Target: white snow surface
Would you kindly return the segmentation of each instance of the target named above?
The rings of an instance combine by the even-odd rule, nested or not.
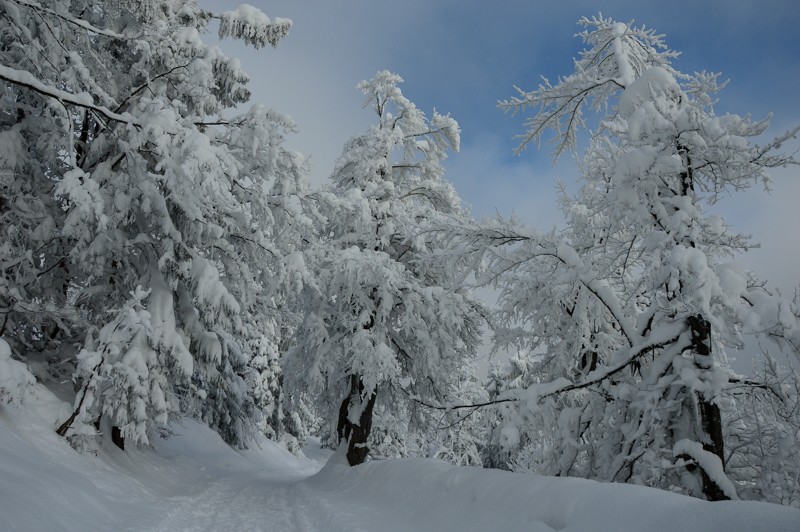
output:
[[[257,448],[239,452],[225,445],[215,433],[196,421],[185,419],[168,439],[154,438],[154,448],[123,451],[106,444],[97,456],[77,454],[52,430],[57,420],[69,412],[68,406],[37,386],[23,407],[0,406],[0,530],[39,531],[154,530],[377,531],[424,530],[567,531],[800,531],[800,510],[770,504],[740,501],[712,503],[644,487],[450,466],[437,460],[415,459],[376,461],[350,469],[342,457],[309,445],[304,457],[297,457],[265,438]]]

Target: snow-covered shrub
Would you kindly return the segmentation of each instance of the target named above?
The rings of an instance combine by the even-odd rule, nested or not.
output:
[[[11,349],[8,343],[4,339],[0,338],[0,406],[7,404],[19,406],[23,404],[27,395],[35,385],[35,378],[29,371],[25,364],[11,358]]]

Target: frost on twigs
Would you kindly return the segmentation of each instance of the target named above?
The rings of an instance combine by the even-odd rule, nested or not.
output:
[[[269,45],[276,47],[281,39],[287,35],[292,25],[291,19],[279,18],[271,19],[260,10],[244,3],[235,10],[224,12],[219,15],[220,22],[219,34],[220,40],[229,37],[241,39],[246,43],[256,48],[260,48]]]
[[[653,30],[622,23],[599,15],[590,19],[584,17],[577,23],[585,29],[577,35],[588,46],[575,61],[575,72],[557,79],[554,84],[545,77],[537,89],[530,91],[517,88],[517,96],[497,103],[501,109],[515,113],[533,109],[534,115],[525,121],[526,132],[517,136],[520,142],[516,150],[519,154],[531,141],[538,145],[543,134],[549,130],[554,134],[550,142],[554,145],[553,153],[556,158],[566,151],[575,153],[578,141],[577,135],[580,130],[587,128],[584,115],[587,105],[593,112],[602,112],[608,108],[609,101],[619,90],[627,87],[648,68],[658,65],[674,75],[681,76],[669,64],[679,54],[667,48],[663,41],[663,35],[656,34]]]

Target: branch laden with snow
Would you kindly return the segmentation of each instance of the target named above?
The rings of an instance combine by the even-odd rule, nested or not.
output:
[[[214,17],[220,19],[219,32],[220,39],[231,37],[242,40],[247,44],[259,49],[269,44],[276,48],[281,39],[288,35],[292,25],[292,21],[284,18],[277,18],[272,20],[260,10],[244,3],[235,10],[224,12]]]

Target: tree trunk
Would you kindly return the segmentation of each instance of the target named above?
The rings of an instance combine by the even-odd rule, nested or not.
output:
[[[719,407],[701,394],[698,394],[700,420],[702,433],[702,444],[704,449],[718,456],[722,464],[724,464],[724,446],[721,415]],[[691,331],[691,348],[696,366],[701,370],[711,370],[714,364],[712,356],[711,341],[711,325],[709,321],[700,315],[694,315],[686,319]],[[677,151],[684,163],[685,171],[680,173],[680,196],[687,196],[694,191],[693,166],[689,151],[682,143],[677,142]],[[726,500],[730,499],[708,475],[704,468],[700,467],[703,493],[711,501]],[[696,248],[696,243],[690,240],[689,244],[692,248]]]
[[[704,449],[718,456],[720,460],[724,465],[724,446],[720,408],[701,394],[698,396],[700,420],[702,432],[702,444]],[[690,328],[692,337],[692,350],[697,367],[703,370],[710,370],[713,366],[713,361],[711,357],[711,325],[706,319],[698,315],[688,317],[687,322]],[[709,476],[703,468],[699,467],[701,473],[703,494],[711,501],[728,500],[729,498]]]
[[[371,430],[373,413],[376,397],[376,390],[371,391],[365,405],[363,397],[365,389],[363,382],[359,375],[352,375],[350,379],[350,391],[348,395],[342,402],[340,407],[337,428],[338,442],[348,441],[347,456],[348,462],[352,467],[365,462],[369,449],[366,444]],[[352,422],[349,415],[350,409],[354,407],[359,407],[361,412],[357,423]]]
[[[87,379],[82,388],[83,394],[80,400],[68,419],[61,424],[56,430],[57,434],[60,436],[65,437],[67,432],[79,414],[89,392],[89,388],[92,383],[93,378],[103,363],[104,361],[104,357],[95,367],[92,371],[91,376]]]
[[[123,451],[125,449],[124,438],[120,428],[116,426],[112,426],[111,433],[112,442],[119,448]]]

